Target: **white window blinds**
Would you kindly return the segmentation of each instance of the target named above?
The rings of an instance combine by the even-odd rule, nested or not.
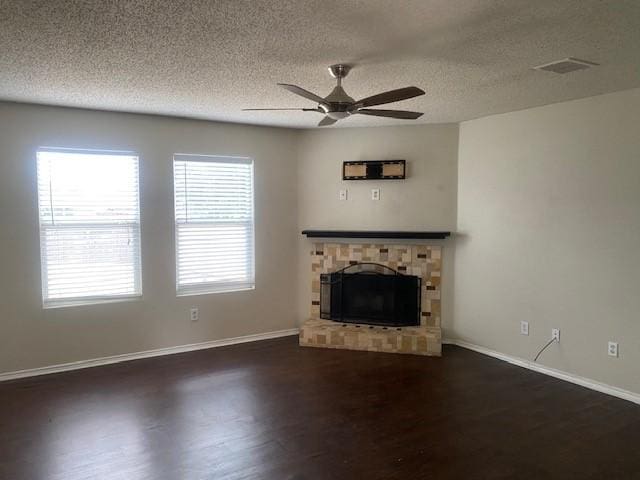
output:
[[[37,152],[37,171],[41,249],[43,304],[48,307],[106,302],[141,295],[139,195],[138,186],[138,158],[130,154],[77,151],[47,150],[42,149]]]
[[[186,295],[241,290],[254,288],[254,219],[253,196],[253,163],[251,159],[190,155],[174,155],[174,180],[177,295]]]

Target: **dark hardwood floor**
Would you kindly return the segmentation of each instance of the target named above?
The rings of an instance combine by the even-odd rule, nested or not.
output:
[[[161,479],[439,479],[640,479],[640,406],[526,370],[456,347],[446,346],[443,359],[297,347],[296,336],[280,339],[144,360],[10,382],[0,383],[0,480]]]

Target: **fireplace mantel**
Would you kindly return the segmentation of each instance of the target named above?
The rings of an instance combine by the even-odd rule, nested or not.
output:
[[[313,230],[309,229],[300,232],[310,238],[347,238],[386,239],[444,239],[450,236],[452,232],[446,231],[374,231],[368,230],[364,231],[358,230]]]

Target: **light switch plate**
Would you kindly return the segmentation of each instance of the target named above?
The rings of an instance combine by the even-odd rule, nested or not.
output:
[[[345,189],[341,189],[339,192],[339,200],[343,201],[347,200],[348,195],[348,191]]]

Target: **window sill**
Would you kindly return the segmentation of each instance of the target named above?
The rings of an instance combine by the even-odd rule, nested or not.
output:
[[[64,300],[64,299],[53,301],[47,301],[43,303],[43,309],[47,310],[72,307],[77,307],[97,305],[116,303],[134,302],[142,299],[142,294],[139,295],[122,297],[98,299],[97,298],[69,300]]]
[[[227,289],[215,289],[198,291],[176,292],[176,296],[179,297],[198,296],[205,295],[218,294],[239,292],[243,292],[248,291],[255,290],[255,285],[250,287],[242,286],[234,287],[230,287]]]

